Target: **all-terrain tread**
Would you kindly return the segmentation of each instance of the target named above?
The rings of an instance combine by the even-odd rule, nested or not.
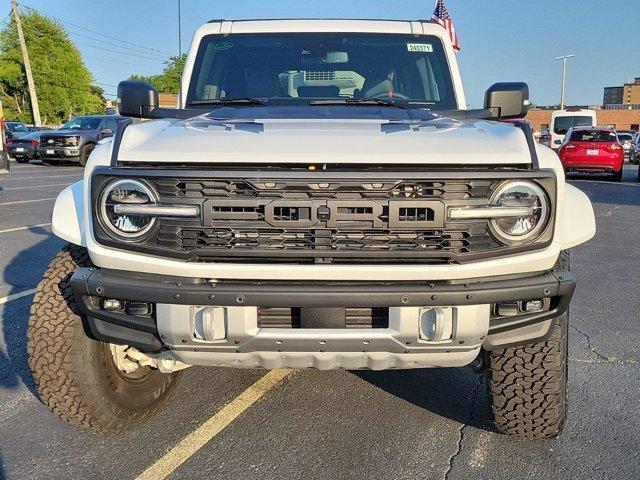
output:
[[[551,336],[545,341],[529,345],[508,348],[489,352],[488,386],[492,402],[494,425],[498,432],[525,438],[554,438],[560,434],[564,425],[567,410],[568,346],[568,312],[558,318]],[[555,268],[570,269],[570,256],[568,251],[562,251]]]
[[[105,377],[100,378],[101,370],[94,367],[105,361],[100,357],[101,343],[90,339],[85,335],[79,310],[75,303],[70,284],[70,278],[77,267],[91,267],[91,262],[86,249],[73,245],[68,245],[51,262],[37,288],[30,313],[27,338],[28,362],[39,397],[57,416],[73,424],[97,430],[115,430],[131,428],[152,416],[163,405],[175,385],[177,376],[162,382],[162,387],[155,391],[157,402],[139,409],[127,409],[114,402],[104,394]]]

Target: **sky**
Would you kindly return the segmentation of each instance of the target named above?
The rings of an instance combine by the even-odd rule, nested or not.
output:
[[[596,105],[602,103],[603,87],[620,85],[640,75],[640,0],[447,0],[446,5],[453,19],[462,44],[462,51],[458,57],[468,102],[473,107],[482,107],[485,89],[497,81],[523,81],[529,83],[532,102],[539,105],[559,104],[561,85],[561,63],[554,58],[566,54],[577,55],[568,62],[567,105]],[[166,55],[178,52],[177,0],[24,0],[23,4],[62,21],[81,52],[96,81],[108,93],[115,94],[117,83],[135,73],[146,75],[160,72]],[[181,0],[182,12],[183,50],[188,50],[195,29],[210,19],[283,18],[350,18],[427,19],[432,15],[435,1],[428,0]],[[9,12],[9,0],[1,0]]]

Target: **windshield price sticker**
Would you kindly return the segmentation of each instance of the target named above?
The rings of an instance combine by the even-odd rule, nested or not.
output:
[[[407,43],[408,52],[427,53],[433,53],[433,48],[432,44]]]

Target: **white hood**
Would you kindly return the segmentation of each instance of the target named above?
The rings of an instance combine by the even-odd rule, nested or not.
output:
[[[471,121],[461,122],[444,118],[418,123],[391,122],[387,120],[269,119],[250,121],[212,120],[205,117],[180,122],[155,121],[129,127],[125,132],[119,154],[119,161],[154,163],[261,163],[340,164],[355,163],[378,164],[439,164],[443,165],[478,164],[506,165],[531,163],[526,137],[521,130],[511,125],[485,121]]]

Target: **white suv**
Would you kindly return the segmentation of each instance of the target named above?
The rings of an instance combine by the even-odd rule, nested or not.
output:
[[[70,243],[52,262],[36,294],[29,326],[30,365],[42,400],[63,419],[97,429],[124,428],[146,419],[165,401],[185,366],[198,365],[246,368],[389,369],[472,366],[487,371],[497,430],[526,437],[546,437],[558,435],[565,419],[568,308],[576,283],[570,272],[568,250],[592,238],[596,228],[589,198],[566,182],[557,155],[535,142],[529,124],[518,120],[527,112],[528,88],[524,83],[499,83],[488,89],[485,109],[468,111],[456,60],[447,33],[437,25],[422,22],[345,20],[277,20],[208,22],[196,32],[183,75],[179,109],[159,109],[157,92],[150,84],[128,81],[119,86],[120,113],[155,120],[127,127],[92,151],[83,180],[60,193],[53,215],[53,232]]]

